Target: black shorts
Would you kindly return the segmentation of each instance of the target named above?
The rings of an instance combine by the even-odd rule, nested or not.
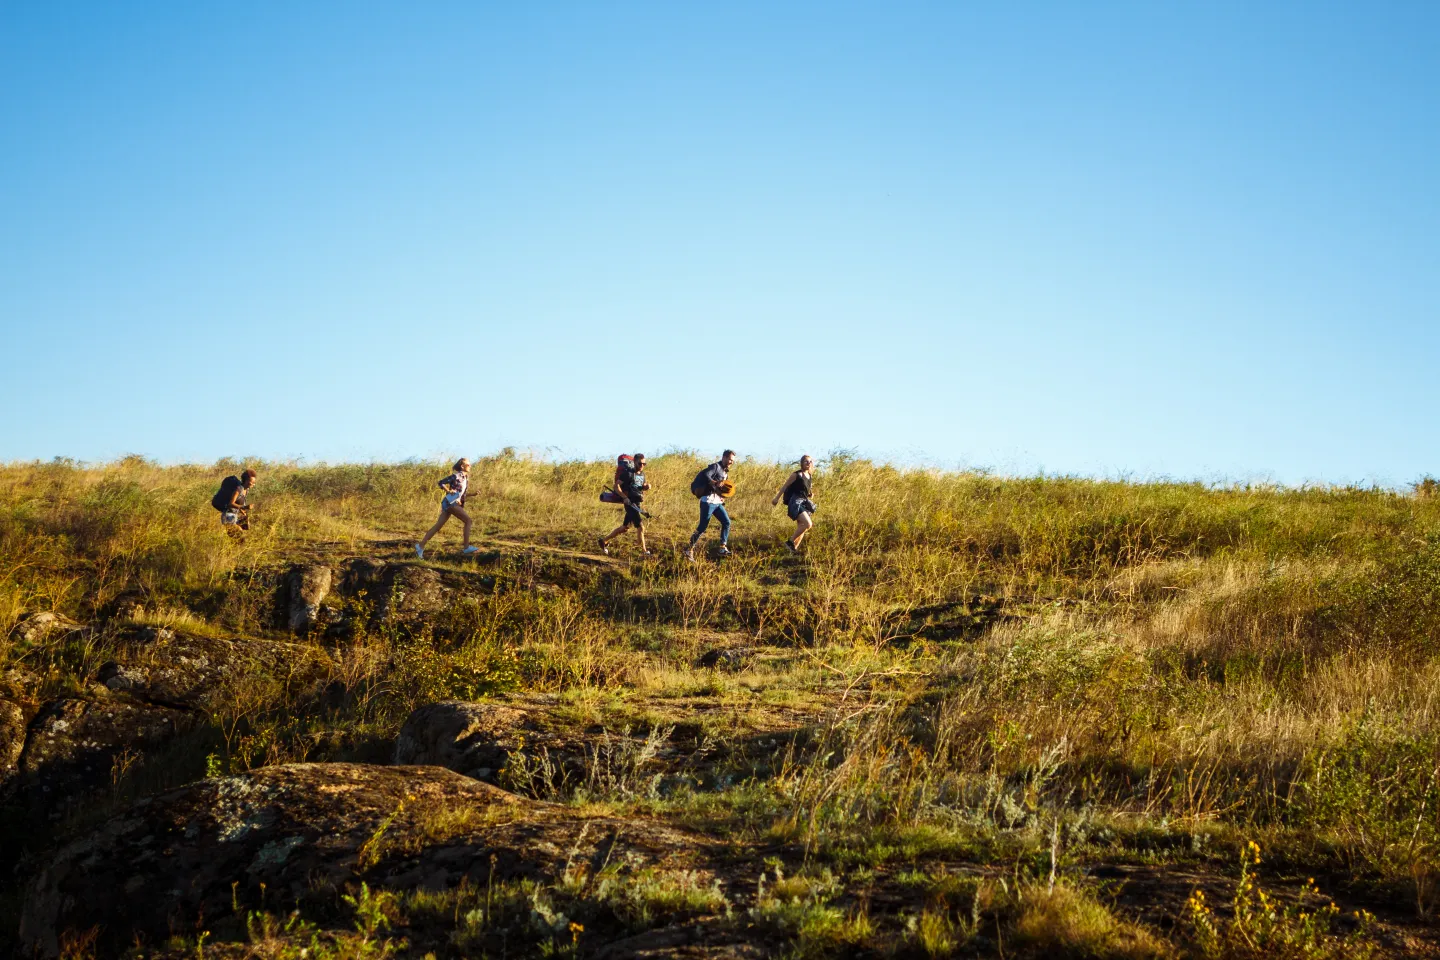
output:
[[[624,526],[642,527],[644,519],[637,506],[628,503],[624,505]]]
[[[797,497],[791,500],[787,505],[787,511],[791,520],[798,520],[801,513],[809,513],[813,515],[816,510],[815,504],[808,498]]]

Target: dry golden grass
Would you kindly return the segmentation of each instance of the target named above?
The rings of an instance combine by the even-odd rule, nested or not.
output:
[[[506,454],[475,459],[469,504],[479,540],[506,553],[498,574],[514,588],[470,599],[429,636],[360,635],[334,652],[348,707],[330,718],[276,721],[257,700],[216,719],[262,746],[240,764],[330,755],[314,745],[332,735],[348,743],[390,735],[415,704],[508,691],[557,694],[576,723],[624,717],[662,723],[693,700],[742,716],[729,733],[772,728],[776,717],[806,714],[820,725],[815,744],[775,758],[766,782],[737,791],[732,816],[820,855],[878,860],[997,836],[1031,850],[1057,822],[1079,838],[1092,820],[1265,836],[1297,858],[1341,869],[1428,909],[1440,872],[1440,648],[1440,499],[1370,489],[1238,487],[985,476],[899,469],[836,455],[816,474],[817,526],[800,561],[779,548],[794,526],[769,502],[789,468],[745,460],[735,470],[733,558],[688,565],[677,556],[696,519],[688,481],[704,462],[687,454],[656,455],[649,464],[652,560],[622,539],[605,565],[576,567],[596,588],[542,590],[548,563],[567,570],[617,518],[595,498],[611,477],[610,463],[554,463]],[[24,612],[50,609],[83,621],[113,610],[121,597],[142,601],[136,621],[197,632],[266,633],[268,594],[250,576],[308,556],[367,555],[404,562],[408,543],[432,523],[446,464],[260,465],[252,532],[239,542],[222,535],[208,497],[237,463],[163,468],[134,458],[110,465],[13,464],[0,467],[0,665],[47,671],[47,691],[91,671],[107,650],[22,643],[15,627]],[[1026,898],[1014,929],[1024,942],[1080,955],[1165,956],[1166,945],[1065,882]],[[698,655],[715,647],[754,646],[769,652],[734,671],[696,668]],[[854,938],[871,922],[811,903],[804,922]],[[942,913],[927,914],[924,953],[965,939]],[[457,523],[433,542],[431,565],[456,570]]]

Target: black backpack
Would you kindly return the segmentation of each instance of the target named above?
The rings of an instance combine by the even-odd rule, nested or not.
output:
[[[225,479],[211,501],[212,507],[219,511],[224,512],[230,509],[231,501],[235,490],[243,485],[242,481],[236,476],[232,476]]]
[[[710,467],[706,465],[695,477],[692,481],[690,488],[692,495],[698,498],[702,498],[711,492],[711,481],[708,475]]]

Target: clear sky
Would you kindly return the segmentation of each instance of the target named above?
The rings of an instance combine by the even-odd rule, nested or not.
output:
[[[514,444],[568,457],[681,448],[785,458],[843,448],[898,461],[1107,476],[1404,483],[1440,466],[1440,2],[958,3],[78,3],[13,0],[0,4],[0,460],[145,454],[165,462],[251,455],[312,460],[473,456]]]

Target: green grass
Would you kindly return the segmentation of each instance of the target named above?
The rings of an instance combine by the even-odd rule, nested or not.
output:
[[[1435,910],[1440,861],[1440,499],[1375,489],[1140,483],[905,470],[836,455],[815,476],[818,526],[800,560],[779,548],[794,527],[769,503],[787,468],[747,461],[735,467],[733,558],[688,565],[677,555],[695,521],[688,482],[701,461],[681,453],[650,460],[651,561],[621,539],[607,564],[583,561],[616,518],[594,496],[609,481],[608,463],[538,461],[506,454],[475,461],[469,506],[486,563],[459,563],[456,523],[434,540],[427,566],[489,581],[416,629],[365,628],[332,650],[341,703],[298,705],[283,687],[259,683],[219,708],[174,769],[239,769],[276,762],[379,757],[411,708],[437,699],[560,693],[557,716],[619,730],[688,723],[697,703],[721,711],[705,728],[726,758],[688,788],[653,779],[639,759],[597,752],[607,766],[561,791],[535,771],[514,770],[518,787],[568,802],[617,804],[769,844],[837,872],[834,892],[753,899],[744,908],[790,937],[798,955],[879,943],[935,956],[973,947],[972,904],[932,903],[906,916],[881,916],[844,894],[850,873],[962,861],[1029,877],[997,918],[1017,946],[1057,943],[1074,954],[1154,955],[1203,947],[1173,915],[1174,944],[1112,912],[1080,878],[1087,863],[1181,860],[1233,877],[1237,845],[1258,837],[1292,869],[1394,905],[1395,916],[1422,919]],[[76,689],[115,649],[117,631],[25,641],[16,627],[23,613],[49,609],[83,622],[102,621],[124,606],[131,621],[212,636],[274,636],[273,591],[288,563],[316,557],[409,560],[407,543],[432,523],[444,464],[258,465],[253,531],[241,542],[224,536],[207,501],[221,478],[242,464],[164,467],[133,457],[110,465],[0,465],[0,668],[36,678],[6,688],[33,701]],[[739,910],[717,887],[632,881],[599,897],[615,923],[646,926],[662,915]],[[764,655],[730,671],[695,667],[697,656],[715,646],[753,647]],[[816,725],[805,737],[759,746],[746,737],[799,722]],[[1055,868],[1065,882],[1035,895],[1037,877]],[[454,940],[484,943],[488,920]]]

